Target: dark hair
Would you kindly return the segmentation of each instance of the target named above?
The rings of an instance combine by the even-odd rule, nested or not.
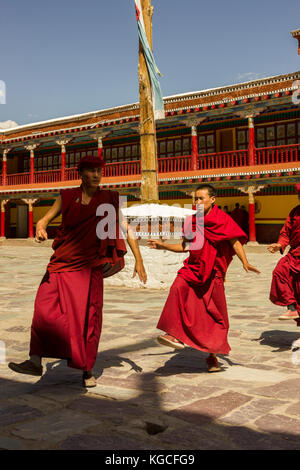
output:
[[[236,208],[239,208],[240,206],[239,202],[238,204],[237,202],[235,205]]]
[[[201,184],[197,187],[195,192],[199,190],[204,190],[205,188],[208,192],[210,197],[216,197],[216,190],[213,185],[208,184],[204,183],[202,184]]]

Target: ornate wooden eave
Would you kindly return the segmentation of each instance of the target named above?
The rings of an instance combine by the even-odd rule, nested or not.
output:
[[[289,97],[297,87],[294,82],[300,79],[300,71],[295,73],[270,77],[229,86],[171,96],[164,98],[167,121],[174,116],[193,115],[203,116],[207,112],[211,113],[227,108],[234,113],[238,106],[245,106],[250,103],[257,104],[265,103],[269,100],[279,100],[285,97]],[[102,130],[110,132],[128,128],[128,132],[132,133],[134,128],[138,126],[139,120],[139,107],[138,103],[71,116],[64,117],[30,124],[0,131],[0,144],[6,145],[13,144],[21,144],[29,140],[48,139],[63,135],[74,135],[79,136]]]

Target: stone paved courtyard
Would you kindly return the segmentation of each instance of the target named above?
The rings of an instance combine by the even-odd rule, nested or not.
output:
[[[300,367],[291,362],[291,344],[300,334],[294,321],[282,322],[276,319],[282,308],[271,305],[268,298],[272,270],[280,256],[267,253],[265,246],[247,248],[248,260],[263,272],[259,275],[244,273],[238,259],[234,260],[229,270],[225,285],[231,326],[229,340],[232,350],[229,356],[219,356],[223,371],[209,375],[206,369],[205,354],[189,348],[177,352],[158,345],[155,341],[157,335],[156,324],[167,295],[167,289],[131,288],[106,286],[103,330],[95,370],[99,386],[88,391],[82,388],[80,372],[67,367],[64,361],[53,359],[44,360],[45,373],[41,379],[17,374],[8,369],[7,362],[25,360],[28,354],[30,327],[35,294],[52,250],[49,246],[32,245],[25,242],[21,244],[8,243],[0,246],[0,339],[6,345],[6,363],[0,364],[0,449],[128,449],[170,449],[298,449],[300,445]],[[172,279],[177,271],[173,266]]]

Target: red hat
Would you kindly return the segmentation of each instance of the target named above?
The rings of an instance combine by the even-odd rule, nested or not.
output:
[[[93,156],[88,156],[81,158],[79,162],[78,163],[77,168],[79,171],[84,168],[103,168],[106,164],[106,163],[102,158]]]
[[[300,192],[300,182],[296,184],[295,187],[296,191],[299,192]]]

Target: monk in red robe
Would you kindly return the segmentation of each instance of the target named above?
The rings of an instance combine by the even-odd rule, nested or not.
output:
[[[196,191],[196,203],[202,210],[204,222],[198,215],[187,218],[185,225],[183,241],[178,244],[168,244],[162,241],[152,240],[147,241],[150,248],[163,249],[175,252],[190,251],[190,255],[184,262],[184,266],[178,271],[176,279],[172,285],[165,305],[158,323],[157,328],[167,333],[158,337],[158,343],[177,349],[183,349],[185,344],[202,351],[208,352],[207,362],[209,373],[221,370],[216,354],[229,354],[230,348],[227,339],[229,325],[224,286],[225,275],[233,256],[237,254],[247,272],[251,271],[259,273],[257,269],[249,264],[242,245],[247,241],[246,235],[230,216],[218,208],[215,204],[215,190],[213,186],[208,184],[201,184]],[[192,235],[200,241],[202,235],[202,243],[193,246]]]
[[[270,299],[274,304],[286,307],[286,311],[278,317],[281,320],[288,320],[293,319],[297,321],[297,325],[300,326],[300,204],[290,212],[284,225],[280,232],[279,238],[277,243],[271,244],[267,249],[272,253],[279,252],[283,254],[287,246],[290,245],[290,250],[277,264],[273,272],[270,294]],[[300,203],[300,182],[295,187],[298,194],[298,198]]]
[[[115,191],[103,190],[99,188],[104,161],[97,157],[86,157],[80,160],[78,167],[82,183],[80,187],[64,190],[44,217],[36,225],[36,242],[47,240],[47,225],[61,213],[62,223],[58,230],[52,246],[54,251],[36,296],[34,314],[31,328],[30,359],[18,364],[9,362],[9,367],[16,372],[38,376],[43,374],[42,357],[66,359],[69,366],[83,371],[83,385],[87,387],[96,386],[97,383],[92,370],[96,360],[102,324],[103,278],[112,275],[124,267],[124,256],[126,252],[126,246],[122,235],[119,231],[119,194]],[[127,240],[136,260],[134,271],[145,284],[147,278],[137,241],[132,232],[127,231]]]

